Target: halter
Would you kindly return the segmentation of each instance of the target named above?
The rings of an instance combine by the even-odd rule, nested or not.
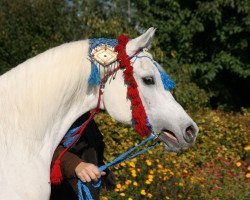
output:
[[[108,167],[132,158],[152,148],[157,145],[159,141],[145,149],[140,151],[133,155],[130,155],[133,151],[150,140],[157,138],[160,134],[154,133],[153,129],[149,122],[139,94],[138,87],[133,75],[133,68],[132,66],[138,58],[148,58],[152,61],[159,71],[161,75],[162,80],[165,78],[168,82],[165,81],[164,88],[169,90],[170,88],[174,87],[174,82],[164,73],[160,70],[159,65],[151,58],[147,56],[139,56],[141,49],[136,52],[131,56],[129,57],[126,52],[126,46],[129,40],[127,36],[121,35],[118,39],[118,43],[110,39],[110,43],[114,42],[116,44],[115,49],[117,53],[117,59],[120,63],[112,70],[108,70],[100,80],[100,74],[97,66],[93,60],[90,60],[92,64],[92,70],[88,81],[90,85],[99,85],[98,94],[98,100],[96,108],[91,112],[91,114],[85,123],[81,126],[73,130],[71,130],[67,133],[65,138],[62,142],[66,147],[60,154],[56,160],[52,168],[51,177],[51,184],[60,184],[62,179],[62,175],[60,167],[60,161],[65,152],[72,147],[74,143],[78,141],[78,140],[84,132],[84,130],[87,125],[93,118],[95,114],[99,112],[100,108],[101,97],[103,93],[103,90],[108,79],[119,70],[123,68],[124,78],[125,81],[128,86],[127,97],[131,100],[132,114],[133,119],[135,123],[135,131],[142,136],[150,136],[147,138],[138,145],[134,147],[117,158],[110,163],[99,168],[100,172],[104,170]],[[78,184],[79,192],[79,199],[83,199],[83,195],[81,189],[82,187],[86,194],[87,200],[92,198],[88,189],[86,185],[79,180]],[[96,49],[100,41],[93,45]],[[136,59],[132,63],[131,61],[132,57]],[[93,187],[98,187],[100,184],[98,185]]]

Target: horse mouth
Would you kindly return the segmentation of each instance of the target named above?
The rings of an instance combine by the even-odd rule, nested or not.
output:
[[[164,135],[168,137],[166,138],[168,138],[172,141],[176,143],[178,143],[179,142],[175,134],[172,132],[168,130],[164,129],[163,131],[162,129],[162,133],[166,134]]]

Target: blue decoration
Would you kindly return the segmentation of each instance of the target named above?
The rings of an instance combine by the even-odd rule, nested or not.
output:
[[[118,43],[117,39],[105,38],[91,38],[93,39],[89,39],[89,46],[90,44],[89,51],[89,56],[91,56],[91,54],[92,50],[96,48],[98,46],[102,44],[106,44],[110,46],[115,47]]]
[[[92,65],[91,72],[90,76],[88,80],[89,85],[95,86],[100,84],[100,75],[97,64],[96,64],[94,60],[92,60],[91,53],[93,49],[94,49],[98,46],[102,44],[106,44],[110,46],[115,47],[117,44],[118,43],[116,39],[104,38],[92,38],[94,39],[89,39],[89,56],[91,60]]]
[[[64,141],[63,145],[65,148],[69,146],[75,138],[77,135],[76,135],[72,137],[71,136],[72,134],[78,130],[81,126],[77,127],[76,127],[69,130],[64,137],[65,143]]]
[[[157,64],[155,64],[160,74],[161,79],[164,86],[165,90],[172,90],[175,86],[175,82],[163,71],[158,67],[160,66],[156,61],[155,63]]]
[[[93,86],[95,85],[99,85],[100,83],[100,75],[97,65],[93,62],[92,61],[92,66],[91,73],[88,80],[88,84]]]

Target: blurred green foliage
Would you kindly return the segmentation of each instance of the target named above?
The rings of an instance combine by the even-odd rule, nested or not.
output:
[[[250,80],[249,44],[250,26],[250,5],[249,0],[222,0],[200,1],[158,0],[154,1],[150,0],[110,0],[106,1],[100,0],[9,0],[0,0],[0,74],[31,57],[50,48],[66,42],[92,37],[110,37],[115,38],[122,33],[126,33],[131,37],[137,36],[151,26],[157,27],[156,37],[152,46],[152,51],[156,58],[178,84],[174,94],[179,102],[185,107],[196,109],[197,107],[208,106],[235,109],[242,107],[249,107],[250,103]]]
[[[142,27],[157,26],[157,45],[161,47],[162,53],[160,56],[162,63],[172,69],[174,74],[179,74],[177,81],[181,81],[183,76],[187,75],[189,79],[186,83],[195,82],[199,88],[203,88],[208,93],[207,97],[211,99],[210,104],[215,107],[221,106],[229,108],[244,106],[249,106],[250,98],[250,59],[250,50],[249,46],[250,38],[250,4],[249,0],[221,0],[199,1],[161,0],[139,0],[135,2],[138,12],[137,19],[139,20]],[[198,93],[203,91],[190,87],[190,90],[182,90],[184,97],[189,96],[184,93],[192,93],[194,89]],[[182,73],[184,68],[191,72],[188,74]]]

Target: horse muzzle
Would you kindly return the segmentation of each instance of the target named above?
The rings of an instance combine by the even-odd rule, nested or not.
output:
[[[194,123],[191,125],[187,126],[184,130],[179,133],[165,129],[164,129],[158,133],[153,133],[154,137],[164,142],[166,149],[166,151],[172,151],[174,152],[187,149],[192,146],[194,145],[198,132],[198,128],[196,124]]]

